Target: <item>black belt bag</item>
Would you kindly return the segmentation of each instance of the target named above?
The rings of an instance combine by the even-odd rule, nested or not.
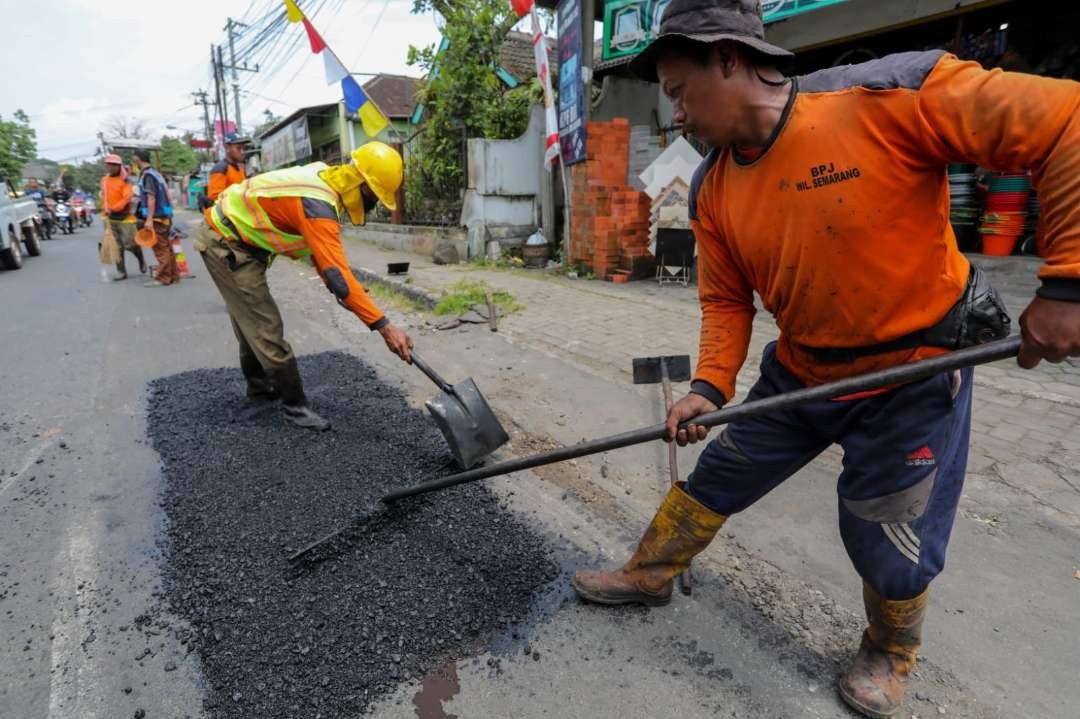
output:
[[[962,296],[941,321],[929,328],[909,334],[894,340],[874,345],[851,348],[819,348],[800,345],[803,350],[821,363],[844,363],[868,356],[925,346],[959,349],[1004,338],[1011,333],[1011,319],[1002,301],[981,270],[972,265],[968,283]]]

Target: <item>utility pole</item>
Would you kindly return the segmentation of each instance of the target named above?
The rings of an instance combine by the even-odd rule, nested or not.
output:
[[[242,70],[248,72],[259,72],[258,64],[253,68],[249,68],[245,62],[243,66],[237,66],[234,42],[235,37],[234,28],[248,26],[229,17],[225,27],[228,37],[230,52],[230,65],[226,67],[232,72],[233,89],[235,108],[235,115],[237,132],[242,134],[240,89],[237,71]]]
[[[215,91],[214,96],[215,114],[223,129],[224,127],[224,117],[221,99],[221,89],[219,69],[217,61],[217,54],[215,46],[211,43],[210,50],[210,56],[213,73]],[[213,134],[218,151],[218,160],[224,159],[224,145],[216,142],[216,131]]]
[[[209,107],[210,103],[207,98],[208,93],[201,89],[190,94],[195,98],[195,104],[203,106],[204,120],[205,139],[212,144],[212,128],[209,116]]]

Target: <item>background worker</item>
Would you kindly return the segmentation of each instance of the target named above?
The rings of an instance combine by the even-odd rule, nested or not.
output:
[[[639,75],[656,81],[673,103],[673,119],[714,149],[698,168],[691,186],[690,215],[698,247],[702,321],[699,362],[691,393],[672,408],[667,421],[670,439],[682,444],[704,440],[708,431],[691,420],[724,404],[734,395],[736,375],[747,357],[756,292],[781,329],[780,339],[767,348],[749,401],[917,360],[1009,334],[1010,320],[989,284],[959,251],[949,221],[946,164],[965,161],[1000,170],[1031,170],[1044,210],[1042,286],[1020,319],[1023,341],[1019,362],[1024,367],[1080,355],[1080,90],[1078,83],[984,69],[939,51],[898,54],[860,65],[831,68],[800,78],[785,78],[774,66],[790,53],[765,42],[757,0],[672,0],[664,12],[659,35],[631,66]],[[603,604],[670,602],[673,579],[708,545],[729,516],[745,510],[834,443],[844,449],[844,468],[838,480],[840,534],[861,579],[868,623],[858,653],[837,686],[844,701],[868,717],[889,717],[898,712],[919,650],[930,582],[941,571],[965,476],[974,372],[970,369],[892,388],[734,422],[706,447],[686,483],[671,489],[631,559],[618,571],[576,573],[573,585],[582,598]]]
[[[145,284],[146,287],[161,287],[175,284],[180,281],[180,274],[170,242],[170,233],[172,225],[173,210],[164,178],[151,164],[149,150],[137,149],[133,156],[133,164],[140,173],[139,183],[141,191],[137,214],[143,228],[154,232],[156,241],[153,250],[158,266],[153,279]]]
[[[142,249],[135,241],[136,224],[133,208],[133,188],[123,169],[122,159],[116,154],[109,154],[104,158],[107,172],[101,181],[102,214],[117,240],[120,251],[116,280],[127,279],[125,257],[124,252],[130,252],[136,257],[140,273],[145,274],[147,269]]]
[[[223,190],[232,185],[241,183],[246,179],[245,162],[245,149],[250,140],[240,136],[235,131],[225,135],[225,158],[214,165],[210,171],[207,192],[210,203],[216,202]]]
[[[370,142],[353,152],[349,164],[334,166],[317,163],[265,173],[224,190],[215,205],[204,212],[206,223],[199,228],[194,242],[225,301],[240,349],[240,365],[247,382],[247,396],[251,399],[281,399],[284,418],[294,425],[315,430],[327,430],[331,424],[308,406],[294,353],[285,339],[281,315],[267,285],[266,270],[277,254],[294,259],[310,258],[330,292],[372,330],[379,332],[390,350],[406,361],[410,361],[411,338],[389,321],[352,274],[340,238],[340,216],[345,212],[354,224],[364,224],[366,214],[379,202],[394,210],[395,194],[402,181],[402,159],[398,153],[384,143]]]

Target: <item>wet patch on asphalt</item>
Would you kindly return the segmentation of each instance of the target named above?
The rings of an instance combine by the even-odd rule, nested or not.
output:
[[[169,609],[191,625],[177,633],[200,658],[207,685],[206,710],[210,717],[356,716],[403,681],[426,675],[449,661],[484,652],[496,637],[526,619],[539,593],[560,574],[548,543],[479,483],[403,501],[398,508],[351,530],[322,561],[291,568],[285,557],[293,550],[365,513],[384,492],[452,472],[444,439],[426,415],[410,407],[399,390],[379,380],[370,366],[345,353],[324,353],[299,360],[310,403],[335,424],[330,432],[316,433],[287,427],[274,405],[245,406],[242,377],[236,369],[197,370],[157,380],[151,384],[148,431],[162,459],[165,478],[163,504],[167,518],[163,593]]]

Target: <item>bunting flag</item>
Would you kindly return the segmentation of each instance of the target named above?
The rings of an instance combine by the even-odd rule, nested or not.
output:
[[[303,17],[302,21],[308,36],[312,53],[318,54],[327,48],[326,44],[307,18]]]
[[[302,12],[296,4],[295,0],[284,0],[286,8],[286,14],[288,22],[295,23],[305,19],[305,17]]]
[[[537,72],[537,76],[543,88],[545,111],[545,168],[550,171],[554,160],[560,156],[560,148],[558,130],[558,122],[555,107],[550,72],[547,41],[541,29],[539,18],[534,4],[530,4],[529,11],[531,16],[532,34],[532,41]]]
[[[301,10],[294,0],[284,0],[287,20],[291,23],[302,22],[308,38],[312,53],[322,56],[326,81],[328,85],[340,83],[347,113],[358,117],[365,133],[371,137],[375,137],[391,123],[355,80]]]
[[[533,0],[511,0],[511,6],[518,18],[524,17],[525,14],[529,13],[533,6]]]

